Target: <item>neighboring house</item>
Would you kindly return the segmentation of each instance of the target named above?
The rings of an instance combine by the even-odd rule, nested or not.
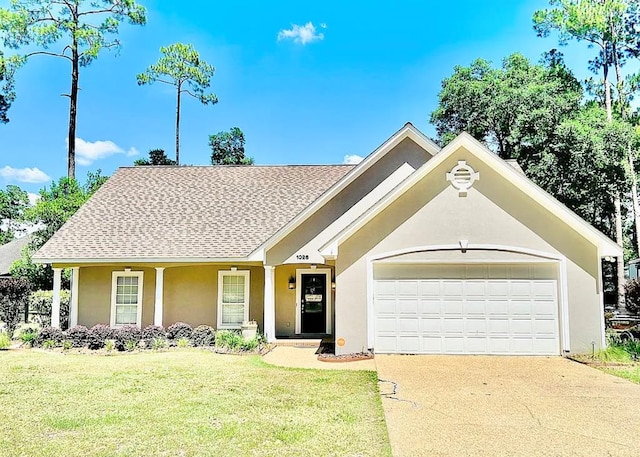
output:
[[[22,249],[31,241],[31,236],[27,235],[0,246],[0,277],[9,277],[11,276],[9,272],[11,265],[17,260],[21,259]]]
[[[36,254],[34,260],[53,264],[57,288],[62,268],[73,268],[71,324],[169,325],[177,321],[238,329],[243,321],[255,319],[270,341],[285,337],[330,336],[336,340],[336,354],[356,352],[371,348],[379,353],[558,354],[587,351],[604,345],[601,258],[622,255],[621,248],[467,134],[462,134],[441,150],[409,123],[356,166],[245,166],[121,168]]]

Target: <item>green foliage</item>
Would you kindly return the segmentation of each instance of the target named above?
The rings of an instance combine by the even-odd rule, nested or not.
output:
[[[31,287],[30,283],[25,278],[0,278],[0,321],[5,323],[9,332],[13,332],[17,325],[21,320],[24,315],[24,311],[27,305]]]
[[[640,311],[640,280],[636,279],[632,279],[625,283],[625,297],[626,299],[625,306],[628,312],[634,314],[638,314]]]
[[[29,205],[29,200],[27,192],[14,185],[8,185],[5,190],[0,190],[0,222],[3,222],[3,227],[0,227],[0,245],[13,240],[19,228],[19,224],[23,219],[23,214],[25,210]],[[0,97],[0,117],[1,115],[2,100]]]
[[[200,325],[193,329],[191,337],[191,342],[193,346],[200,347],[213,346],[215,342],[216,338],[216,334],[215,330],[211,327],[206,325]]]
[[[19,340],[24,344],[28,345],[32,345],[36,340],[40,331],[40,325],[33,323],[23,323],[18,326],[14,331],[13,338]]]
[[[134,325],[126,325],[113,331],[113,338],[116,344],[116,348],[120,351],[131,350],[135,349],[142,338],[142,333],[140,329]]]
[[[101,174],[101,169],[94,172],[88,172],[85,184],[81,186],[75,179],[64,177],[51,184],[50,188],[44,188],[40,190],[40,198],[35,206],[31,207],[24,211],[24,219],[42,228],[34,232],[32,242],[23,250],[22,257],[11,266],[10,271],[13,276],[26,278],[33,284],[36,289],[49,290],[53,289],[53,271],[50,265],[35,264],[32,260],[33,253],[47,242],[60,227],[109,179]],[[63,287],[69,287],[68,272],[63,278]]]
[[[187,338],[179,338],[177,342],[177,347],[180,348],[186,348],[190,346],[190,340]]]
[[[165,338],[157,337],[159,338],[154,338],[151,342],[151,348],[154,350],[158,350],[165,349],[167,346],[167,341]]]
[[[166,339],[166,332],[162,326],[149,325],[142,330],[142,341],[144,341],[147,346],[151,345],[154,339]]]
[[[11,344],[11,339],[7,333],[8,332],[0,331],[0,350],[6,350],[10,348]]]
[[[445,144],[463,131],[484,142],[504,159],[518,159],[523,167],[536,158],[539,149],[551,143],[555,138],[555,129],[564,118],[578,110],[582,94],[580,84],[566,67],[559,53],[551,53],[546,56],[545,64],[532,65],[522,54],[513,54],[503,60],[501,69],[492,68],[490,62],[482,59],[475,60],[469,67],[456,66],[452,76],[443,80],[439,98],[439,105],[431,115],[431,121],[435,126],[441,143]]]
[[[179,151],[180,114],[181,106],[181,98],[183,94],[196,98],[204,105],[215,104],[218,100],[216,95],[207,91],[215,71],[214,67],[200,58],[199,54],[191,44],[175,43],[160,49],[162,56],[156,63],[149,66],[146,71],[137,75],[138,85],[145,85],[157,82],[170,85],[175,87],[177,96],[176,123],[176,164],[180,164]]]
[[[239,332],[230,330],[221,330],[216,333],[215,344],[216,347],[221,348],[232,350],[238,350],[243,345],[244,340]]]
[[[116,347],[116,341],[113,339],[107,339],[106,341],[105,339],[104,346],[105,350],[109,352],[113,351]]]
[[[631,357],[629,353],[623,347],[619,346],[609,346],[606,348],[595,352],[594,359],[603,362],[622,362],[622,363],[631,361]]]
[[[7,113],[12,103],[15,99],[14,80],[10,64],[4,57],[2,50],[0,50],[0,123],[8,123],[9,119]]]
[[[212,150],[211,161],[212,165],[254,165],[254,160],[250,157],[245,157],[245,140],[244,133],[237,127],[232,127],[229,132],[221,131],[214,135],[209,135],[209,144]]]
[[[176,161],[169,159],[166,155],[165,151],[161,149],[154,149],[149,151],[148,156],[149,154],[149,159],[139,159],[134,161],[134,166],[150,166],[173,165],[177,165]]]
[[[32,292],[29,296],[29,314],[32,320],[35,320],[43,326],[49,326],[51,323],[51,312],[53,300],[53,291],[49,290],[39,290]],[[60,324],[62,329],[67,329],[69,325],[69,309],[71,294],[69,290],[60,290]]]

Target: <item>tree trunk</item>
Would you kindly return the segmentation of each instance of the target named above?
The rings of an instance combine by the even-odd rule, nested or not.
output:
[[[69,122],[68,131],[68,177],[75,180],[75,160],[76,138],[77,106],[79,79],[79,56],[77,38],[74,32],[71,48],[72,54],[72,63],[71,88],[69,96],[70,100]],[[76,10],[72,11],[77,26],[78,17],[77,16],[77,6]]]
[[[625,283],[624,272],[624,257],[620,255],[617,259],[617,303],[619,310],[625,310],[625,291],[624,287]],[[615,215],[616,237],[616,242],[623,248],[622,218],[621,209],[621,202],[620,193],[618,192],[614,196]]]
[[[629,150],[628,156],[629,168],[631,180],[631,189],[633,208],[634,218],[634,222],[636,237],[636,252],[640,257],[640,204],[638,196],[637,183],[637,179],[634,164],[634,160],[630,151]]]
[[[178,83],[177,90],[177,96],[176,119],[176,164],[179,165],[180,163],[179,159],[180,141],[179,137],[180,121],[180,117],[181,95],[181,85],[182,84]]]
[[[611,89],[609,79],[609,65],[605,62],[603,65],[603,71],[605,94],[605,105],[607,116],[608,121],[612,123],[612,108]]]

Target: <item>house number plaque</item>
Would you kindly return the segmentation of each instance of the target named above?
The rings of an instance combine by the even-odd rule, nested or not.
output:
[[[309,260],[309,255],[305,254],[298,254],[297,256],[296,254],[296,259],[299,260]]]

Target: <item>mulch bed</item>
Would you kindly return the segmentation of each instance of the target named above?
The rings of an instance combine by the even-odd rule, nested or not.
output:
[[[337,363],[358,361],[365,360],[373,359],[375,354],[368,352],[364,353],[353,353],[338,355],[326,353],[319,354],[317,358],[319,361]]]

